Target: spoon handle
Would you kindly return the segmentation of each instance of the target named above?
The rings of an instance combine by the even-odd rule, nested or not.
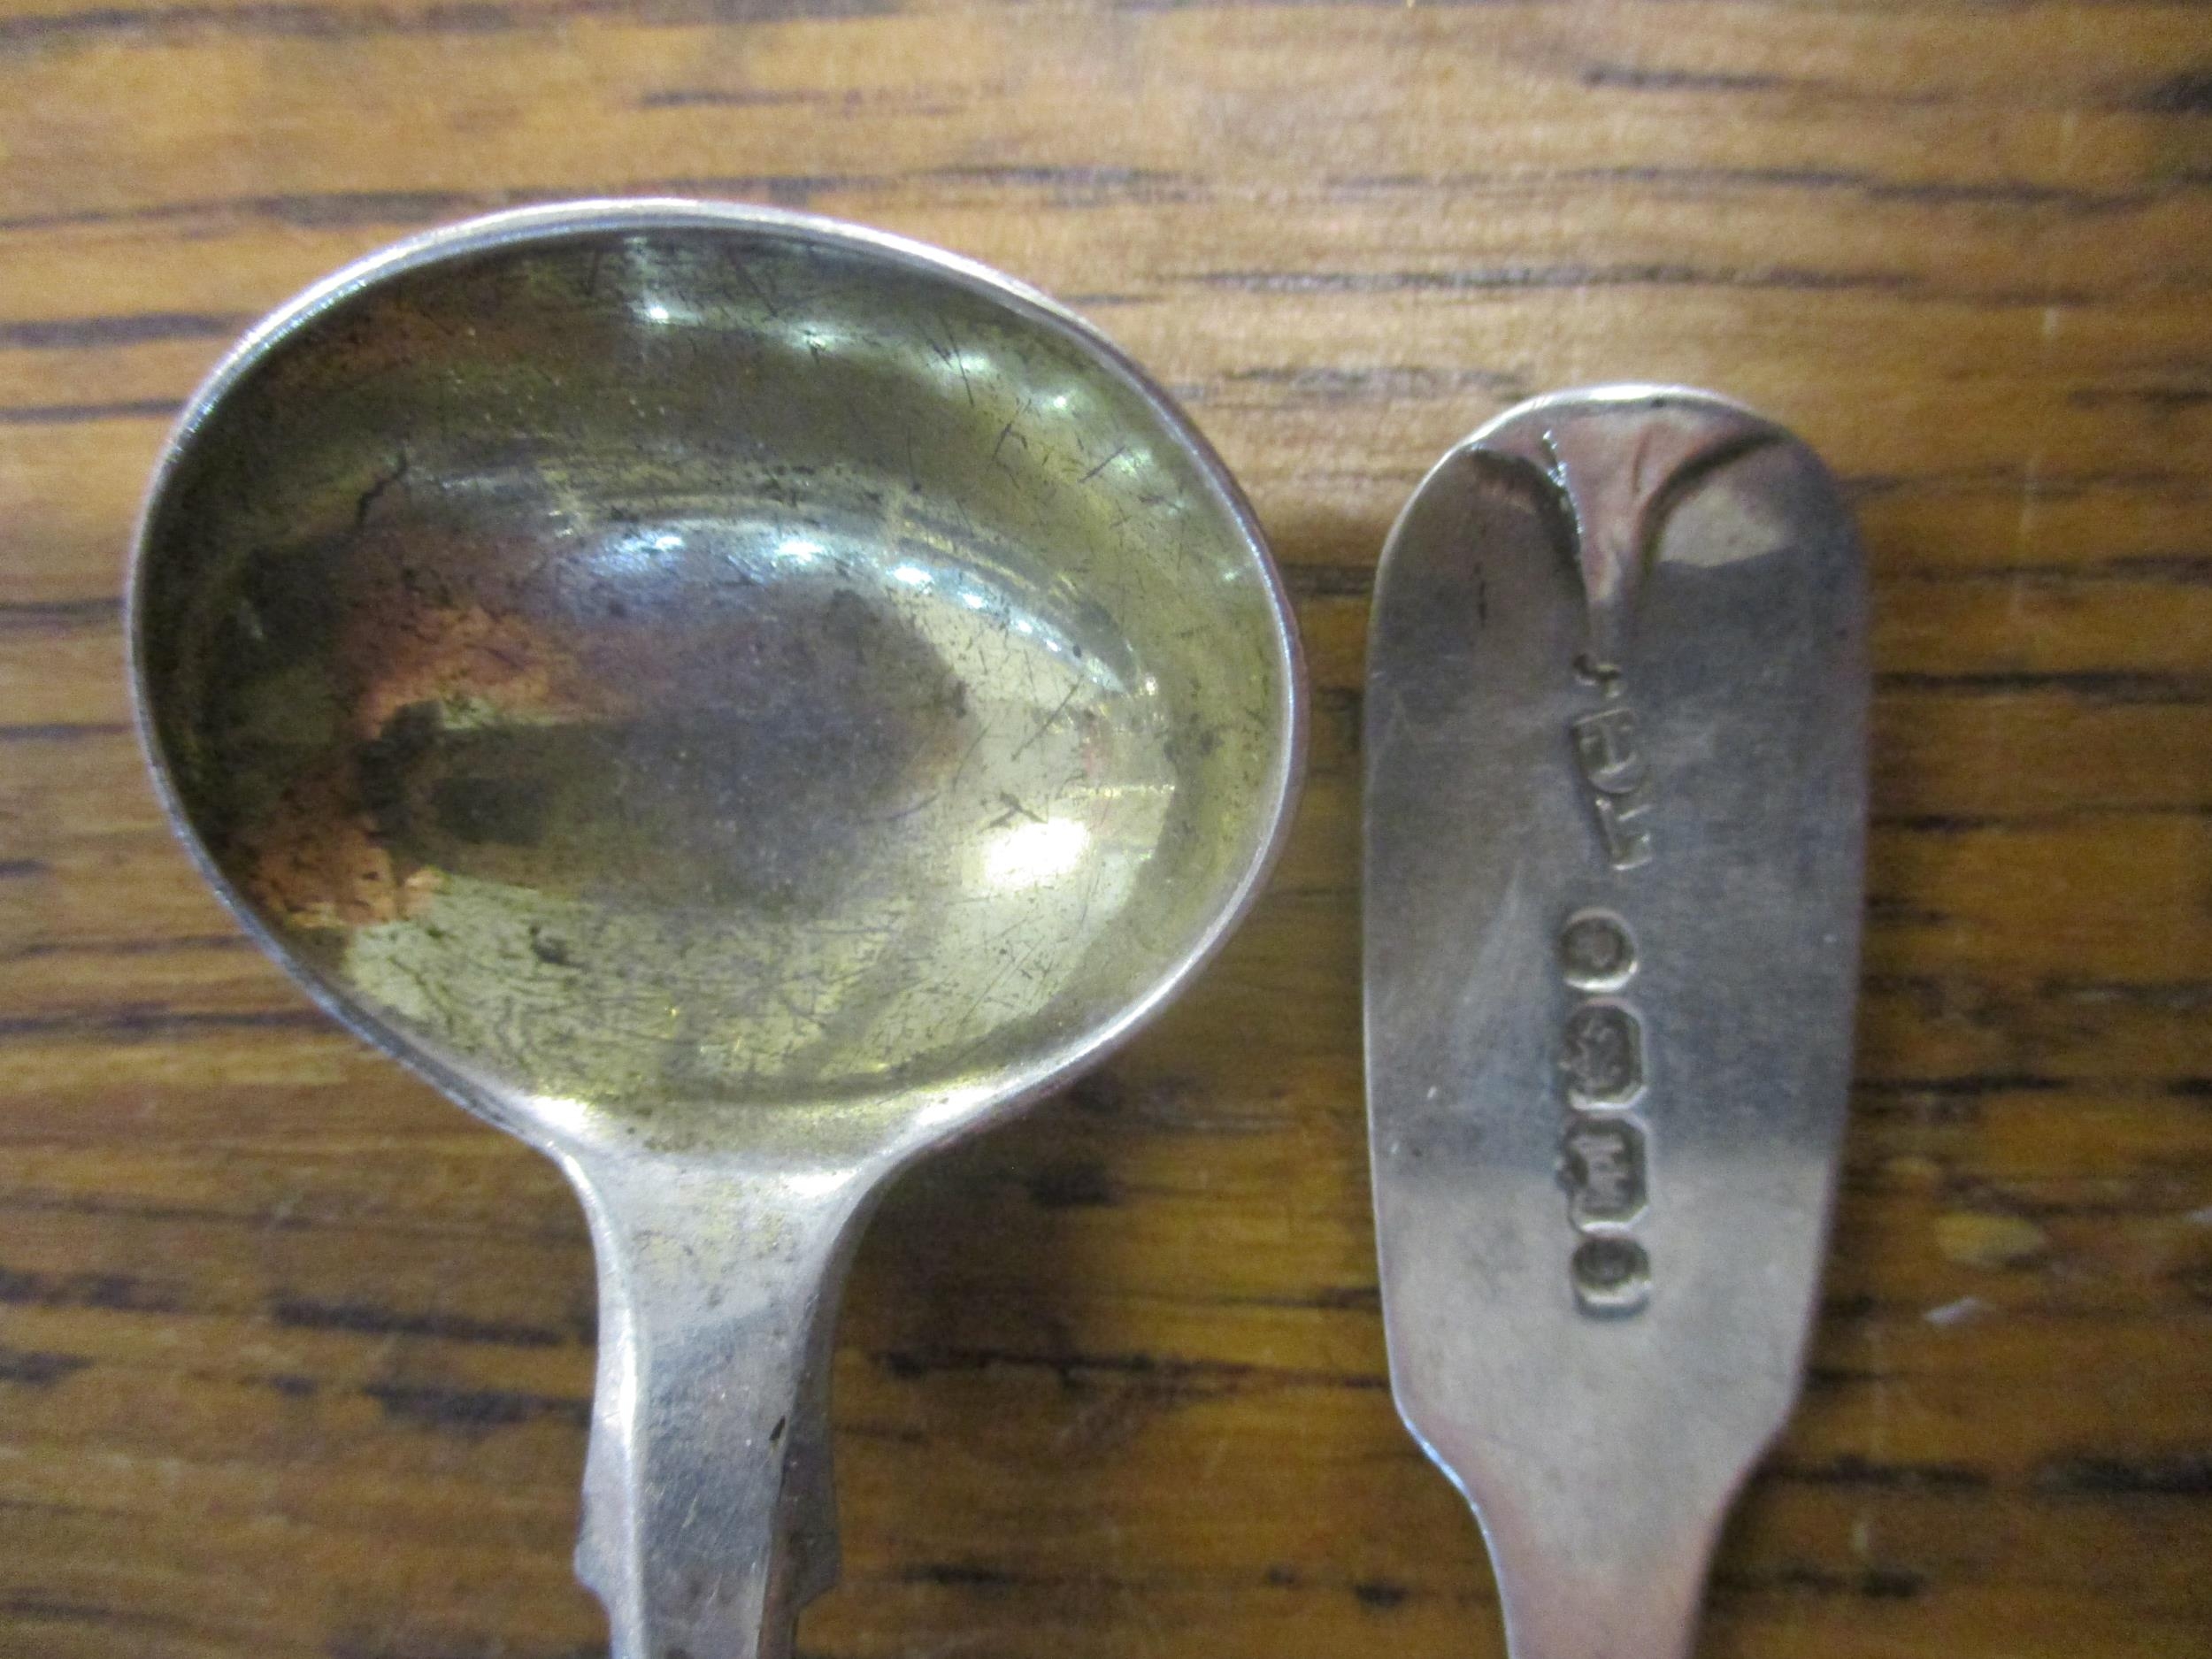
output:
[[[787,1659],[799,1609],[835,1580],[837,1544],[828,1453],[826,1363],[837,1300],[867,1203],[866,1182],[847,1171],[764,1171],[640,1157],[630,1150],[617,1156],[562,1156],[591,1221],[599,1278],[599,1359],[577,1563],[579,1575],[606,1606],[612,1631],[611,1659]]]
[[[1580,1529],[1572,1547],[1591,1551],[1581,1558],[1563,1562],[1555,1552],[1560,1547],[1535,1533],[1516,1534],[1485,1512],[1486,1531],[1507,1632],[1509,1659],[1693,1659],[1711,1547],[1729,1500],[1725,1493],[1686,1500],[1672,1533],[1663,1540],[1626,1529],[1609,1538],[1603,1522]]]
[[[1700,1583],[1721,1517],[1792,1407],[1816,1303],[1847,1096],[1865,819],[1867,679],[1863,558],[1845,507],[1818,460],[1785,431],[1722,399],[1675,388],[1620,388],[1543,399],[1504,415],[1444,457],[1394,529],[1378,578],[1367,679],[1364,919],[1368,1096],[1382,1296],[1394,1389],[1409,1427],[1474,1505],[1494,1553],[1514,1659],[1683,1659],[1693,1641]]]

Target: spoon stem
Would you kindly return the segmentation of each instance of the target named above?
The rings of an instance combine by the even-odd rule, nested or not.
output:
[[[837,1299],[866,1204],[865,1182],[848,1171],[763,1172],[626,1155],[563,1159],[590,1217],[599,1271],[600,1350],[577,1570],[610,1615],[612,1659],[787,1659],[798,1609],[835,1579],[837,1544],[828,1453],[826,1362]]]
[[[1709,1517],[1687,1502],[1678,1524],[1658,1536],[1623,1536],[1608,1542],[1602,1535],[1613,1528],[1586,1520],[1563,1550],[1529,1538],[1506,1539],[1492,1532],[1491,1543],[1510,1659],[1693,1659],[1701,1599],[1717,1517]]]

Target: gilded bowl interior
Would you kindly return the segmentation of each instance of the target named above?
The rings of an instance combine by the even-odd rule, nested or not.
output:
[[[572,228],[403,262],[276,327],[189,417],[147,514],[133,611],[142,695],[178,811],[228,892],[312,980],[382,1033],[552,1112],[692,1140],[755,1110],[969,1101],[1083,1051],[1184,970],[1235,906],[1275,837],[1292,781],[1294,646],[1265,554],[1202,445],[1122,363],[1065,319],[964,272],[823,230],[705,222]]]

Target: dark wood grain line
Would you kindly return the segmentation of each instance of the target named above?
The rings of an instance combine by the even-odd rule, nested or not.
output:
[[[1057,296],[1063,304],[1085,310],[1122,309],[1156,307],[1166,303],[1163,296],[1112,290],[1082,290]]]
[[[105,1194],[39,1193],[0,1190],[0,1209],[27,1215],[63,1215],[163,1225],[178,1224],[260,1233],[326,1233],[462,1240],[493,1240],[527,1243],[563,1251],[588,1244],[588,1236],[580,1211],[572,1226],[526,1227],[507,1217],[478,1225],[382,1212],[357,1217],[261,1210],[227,1210],[207,1205],[141,1202]]]
[[[1333,1387],[1367,1391],[1387,1388],[1387,1379],[1375,1374],[1142,1354],[1040,1354],[993,1347],[877,1348],[869,1356],[890,1375],[906,1380],[936,1373],[979,1371],[998,1369],[1043,1370],[1071,1382],[1089,1375],[1138,1379],[1173,1395],[1228,1394],[1248,1386],[1293,1387]]]
[[[78,11],[21,15],[0,20],[0,54],[119,39],[134,44],[196,35],[339,40],[405,34],[482,34],[526,27],[528,13],[514,6],[455,0],[414,11],[376,5],[319,5],[303,4],[187,4],[154,7],[102,6]]]
[[[499,4],[497,0],[451,0],[415,9],[378,4],[319,4],[269,0],[233,5],[188,4],[148,7],[108,6],[0,19],[0,55],[109,41],[145,47],[208,35],[242,40],[282,39],[343,42],[388,36],[480,35],[555,28],[574,20],[609,18],[634,27],[695,27],[703,24],[843,19],[887,15],[892,8],[885,0],[545,0],[527,5]]]
[[[127,724],[109,722],[85,722],[81,723],[33,723],[16,725],[0,725],[0,744],[41,742],[70,743],[131,736],[133,728]]]
[[[177,934],[122,939],[88,940],[35,940],[12,949],[0,950],[0,962],[73,956],[132,957],[197,952],[247,952],[256,948],[242,932],[216,934]]]
[[[1987,568],[1886,568],[1878,580],[1885,597],[1905,582],[1958,587],[2019,585],[2055,589],[2105,586],[2124,583],[2192,588],[2212,585],[2212,554],[2189,552],[2116,555],[2070,565],[2024,562]]]
[[[1376,1314],[1380,1312],[1380,1295],[1379,1284],[1343,1285],[1268,1294],[1238,1293],[1206,1294],[1203,1298],[1208,1305],[1246,1308],[1264,1308],[1310,1312]]]
[[[1902,179],[1844,168],[1704,164],[1643,164],[1494,172],[1407,173],[1327,175],[1323,187],[1340,194],[1409,193],[1433,196],[1640,187],[1697,198],[1744,190],[1792,194],[1845,193],[1875,202],[1919,206],[2062,210],[2070,214],[2101,216],[2138,211],[2193,195],[2199,187],[2177,174],[2152,182],[2116,188],[2062,185],[2015,179]],[[1922,101],[1908,94],[1894,102],[1911,104]]]
[[[896,1567],[882,1576],[889,1582],[956,1587],[996,1588],[1041,1585],[1049,1581],[1056,1588],[1068,1582],[1064,1577],[1025,1574],[1006,1569],[961,1563],[924,1562]]]
[[[267,1659],[279,1650],[269,1647],[266,1637],[242,1634],[235,1622],[214,1623],[98,1602],[45,1596],[0,1595],[0,1618],[27,1624],[100,1627],[220,1645],[224,1652]],[[526,1646],[504,1638],[491,1650],[472,1640],[451,1644],[426,1640],[403,1621],[376,1632],[342,1632],[316,1645],[318,1659],[484,1659],[490,1653],[501,1659],[606,1659],[606,1645]],[[802,1654],[796,1659],[820,1659],[820,1655]],[[32,1659],[36,1650],[24,1649],[24,1659]]]
[[[35,1388],[49,1387],[88,1368],[92,1362],[80,1356],[0,1347],[0,1383],[12,1383]]]
[[[2170,1183],[2180,1175],[2200,1179],[2212,1175],[2212,1154],[2162,1152],[2155,1160],[2108,1179],[2121,1196],[2090,1198],[2046,1193],[2041,1184],[2063,1178],[1992,1174],[1954,1169],[1939,1185],[1944,1202],[1957,1211],[2008,1219],[2071,1225],[2102,1233],[2171,1209]],[[1914,1188],[1895,1185],[1881,1170],[1849,1165],[1840,1188],[1851,1196],[1912,1196]],[[1910,1120],[1912,1127],[1971,1131],[1980,1127],[1985,1117],[1978,1103],[1970,1102],[1962,1110],[1938,1109],[1916,1114]],[[1982,1271],[2010,1272],[2024,1283],[2048,1265],[2053,1251],[2040,1246],[2020,1259]]]
[[[979,1565],[971,1562],[924,1561],[861,1575],[856,1581],[949,1587],[1061,1592],[1077,1588],[1158,1593],[1187,1586],[1188,1578],[1087,1571],[1079,1575]],[[1353,1595],[1370,1607],[1394,1607],[1422,1593],[1393,1581],[1308,1572],[1284,1564],[1264,1568],[1256,1578],[1237,1575],[1204,1575],[1208,1581],[1236,1587],[1276,1591],[1294,1587],[1331,1589]]]
[[[1862,289],[1898,295],[1919,286],[1919,279],[1904,272],[1846,272],[1778,266],[1763,270],[1709,270],[1687,264],[1647,263],[1609,265],[1585,263],[1502,265],[1451,269],[1364,271],[1254,268],[1171,273],[1168,280],[1200,288],[1289,296],[1392,294],[1430,291],[1486,292],[1601,288],[1690,287],[1778,288],[1793,291],[1825,292]]]
[[[1125,190],[1144,190],[1194,187],[1198,182],[1187,173],[1151,168],[1103,165],[1001,164],[942,165],[902,176],[998,187]]]
[[[2194,1450],[2170,1455],[2131,1458],[2097,1454],[2078,1455],[2047,1463],[2035,1472],[2034,1485],[2047,1493],[2108,1498],[2148,1496],[2212,1499],[2212,1450]]]
[[[958,1561],[925,1561],[847,1573],[849,1582],[1019,1594],[1063,1596],[1076,1590],[1088,1594],[1159,1594],[1192,1587],[1193,1575],[1165,1576],[1087,1571],[1079,1576]],[[1471,1610],[1495,1607],[1495,1595],[1489,1588],[1441,1593],[1391,1578],[1314,1571],[1279,1563],[1256,1574],[1202,1572],[1194,1579],[1216,1593],[1278,1594],[1292,1591],[1343,1595],[1373,1615],[1386,1615],[1413,1603],[1436,1600]],[[1874,1567],[1840,1573],[1799,1563],[1766,1570],[1728,1569],[1713,1579],[1716,1586],[1732,1594],[1787,1592],[1895,1599],[1920,1594],[1928,1582],[1924,1575],[1902,1568]],[[827,1654],[814,1654],[807,1659],[831,1659]]]
[[[0,426],[28,426],[94,424],[100,422],[173,419],[183,408],[180,399],[145,399],[96,403],[0,405]]]
[[[2132,1171],[2127,1184],[2132,1189],[2120,1196],[2090,1198],[2047,1194],[2034,1179],[1954,1172],[1945,1184],[1945,1202],[1961,1210],[2038,1222],[2084,1222],[2106,1229],[2142,1220],[2152,1194],[2177,1174],[2212,1175],[2212,1150],[2162,1153],[2154,1168]],[[2015,1272],[2030,1272],[2046,1252],[2038,1251],[2037,1256],[2012,1268]]]
[[[1850,1367],[1814,1362],[1807,1366],[1804,1372],[1804,1392],[1809,1394],[1846,1393],[1867,1387],[1884,1386],[1897,1380],[1894,1373],[1866,1368]]]
[[[119,595],[105,595],[65,600],[19,602],[0,603],[0,631],[48,634],[106,631],[114,627],[120,618],[121,602]]]
[[[2078,1002],[2106,1002],[2162,1011],[2181,1012],[2212,1010],[2212,980],[2180,979],[2149,982],[2101,979],[2049,979],[2039,987],[2042,995],[2054,1000]],[[1946,983],[1939,976],[1932,982]]]
[[[1204,1572],[1170,1575],[1088,1571],[1079,1575],[989,1566],[963,1561],[925,1562],[846,1575],[854,1583],[1062,1598],[1071,1593],[1122,1596],[1169,1594],[1201,1584],[1216,1592],[1276,1595],[1293,1590],[1344,1596],[1371,1614],[1386,1614],[1411,1601],[1438,1598],[1471,1608],[1495,1604],[1494,1596],[1455,1592],[1444,1596],[1390,1578],[1314,1572],[1279,1563],[1262,1569],[1257,1574]],[[832,1659],[828,1654],[810,1654],[802,1659]]]
[[[589,1426],[590,1401],[516,1391],[450,1389],[434,1386],[373,1383],[359,1391],[376,1402],[388,1417],[413,1426],[476,1438],[498,1429],[550,1419],[581,1430]]]
[[[2107,1004],[2159,1012],[2185,1013],[2212,1009],[2212,982],[2185,979],[2148,982],[2047,979],[2025,989],[2001,988],[1970,971],[1948,972],[1867,972],[1860,983],[1865,994],[1909,999],[1921,1004],[1927,1014],[1939,1015],[1955,1007],[1978,1007],[2002,997],[2023,1010],[2047,1002],[2070,1005]]]
[[[449,191],[389,190],[277,194],[196,199],[176,203],[105,209],[72,209],[0,218],[0,234],[27,234],[58,230],[187,223],[231,218],[265,220],[290,228],[319,229],[414,223],[537,199],[520,190],[473,193]]]
[[[50,1516],[111,1516],[118,1512],[111,1509],[72,1502],[65,1499],[55,1500],[34,1499],[0,1493],[0,1511]],[[0,1599],[0,1610],[4,1610],[9,1606],[5,1599]]]
[[[2212,386],[2194,383],[2079,388],[2067,392],[2066,402],[2074,408],[2093,409],[2138,406],[2162,417],[2173,417],[2212,404]]]
[[[2028,479],[2021,469],[2001,466],[1955,469],[1932,468],[1911,473],[1844,473],[1838,480],[1848,498],[1865,501],[1893,495],[1943,494],[1970,498],[1983,493],[2000,494],[2016,500],[2024,493],[2039,501],[2076,501],[2100,493],[2140,494],[2162,500],[2193,501],[2212,497],[2212,481],[2201,469],[2102,468]]]
[[[97,350],[181,340],[228,339],[243,329],[251,319],[242,315],[195,312],[152,311],[114,315],[20,320],[0,320],[0,349],[30,350]]]
[[[1694,288],[1824,295],[1847,293],[1994,309],[2068,307],[2085,308],[2113,302],[2112,295],[2080,289],[2039,286],[1974,289],[1940,284],[1913,272],[1826,269],[1784,265],[1721,267],[1653,262],[1614,265],[1573,263],[1428,270],[1346,271],[1249,269],[1173,273],[1164,280],[1202,289],[1289,297],[1482,293],[1497,294],[1615,288]],[[2177,280],[2177,286],[2193,290],[2195,285]]]
[[[2027,693],[2060,694],[2094,703],[2193,706],[2212,702],[2212,675],[2143,671],[1995,671],[1943,672],[1888,670],[1877,672],[1873,678],[1878,693],[1938,694],[1962,696],[2000,696]]]
[[[0,1304],[53,1309],[73,1308],[122,1312],[167,1314],[183,1310],[187,1302],[177,1286],[120,1273],[83,1271],[58,1275],[0,1267]]]
[[[1827,84],[1770,73],[1671,69],[1616,62],[1583,63],[1574,77],[1585,87],[1593,88],[1671,93],[1762,93],[1781,90],[1807,91]]]
[[[1765,1477],[1780,1482],[1822,1486],[1868,1487],[1885,1490],[1983,1491],[1996,1484],[1990,1471],[1966,1464],[1942,1463],[1887,1462],[1856,1454],[1843,1454],[1820,1463],[1798,1463],[1786,1458],[1768,1463],[1761,1471]]]
[[[895,88],[787,88],[675,87],[651,90],[641,96],[632,106],[642,111],[725,108],[806,108],[880,115],[887,114],[948,117],[960,113],[966,106],[960,99],[908,92]]]
[[[1371,595],[1377,569],[1371,564],[1282,561],[1279,567],[1284,584],[1294,601],[1305,602],[1325,599],[1368,600]],[[1379,556],[1385,532],[1378,526],[1369,534],[1358,538],[1363,541],[1371,539]]]
[[[648,91],[636,99],[634,107],[644,111],[703,108],[739,108],[833,107],[844,110],[859,110],[874,103],[866,92],[858,88],[838,92],[816,88],[731,88],[678,87]]]
[[[12,1594],[0,1595],[0,1617],[46,1621],[50,1623],[104,1625],[136,1630],[197,1636],[214,1633],[211,1626],[192,1620],[128,1608],[51,1596]]]
[[[1006,1348],[906,1348],[872,1351],[869,1357],[902,1381],[952,1371],[993,1371],[999,1369],[1051,1372],[1069,1384],[1083,1379],[1127,1379],[1171,1394],[1230,1394],[1244,1387],[1320,1387],[1371,1392],[1390,1387],[1386,1378],[1364,1371],[1335,1371],[1235,1361],[1205,1361],[1151,1354],[1033,1354]]]
[[[273,1322],[282,1327],[379,1336],[406,1335],[471,1344],[520,1348],[563,1347],[592,1340],[592,1324],[566,1328],[476,1319],[446,1312],[402,1310],[364,1301],[326,1302],[296,1295],[283,1295],[272,1302],[269,1311]]]
[[[1874,812],[1868,820],[1872,828],[1900,836],[1941,838],[1988,833],[2029,833],[2087,824],[2212,817],[2212,799],[2196,802],[2119,803],[2092,802],[2011,812],[1971,814]]]
[[[0,1018],[0,1038],[77,1038],[118,1043],[158,1041],[168,1038],[236,1031],[289,1031],[322,1029],[338,1031],[329,1017],[309,1006],[241,1010],[181,1010],[127,1005],[73,1010],[65,1013]]]
[[[2212,116],[2212,66],[2189,68],[2153,82],[2128,100],[2126,106],[2140,111],[2158,115],[2199,117]]]
[[[1851,1085],[1854,1094],[1863,1096],[1930,1096],[1978,1097],[1997,1094],[2062,1093],[2082,1086],[2083,1079],[2056,1077],[2033,1073],[1972,1073],[1956,1076],[1857,1077]]]
[[[34,234],[56,230],[205,223],[231,219],[264,221],[290,228],[326,229],[384,227],[404,227],[505,208],[595,194],[664,194],[676,192],[684,180],[611,180],[572,186],[516,187],[488,191],[418,190],[306,192],[196,198],[180,202],[98,209],[74,209],[0,218],[0,234]],[[695,176],[687,181],[695,187],[779,198],[804,196],[849,181],[839,175],[770,174],[721,176],[718,181]]]
[[[1713,1571],[1709,1581],[1716,1592],[1724,1595],[1758,1594],[1778,1593],[1824,1598],[1847,1597],[1888,1601],[1913,1600],[1925,1593],[1932,1584],[1927,1573],[1904,1567],[1878,1565],[1842,1571],[1796,1563],[1763,1571],[1723,1565]]]
[[[2058,1078],[2001,1074],[1987,1076],[1968,1072],[1954,1077],[1856,1078],[1851,1087],[1854,1111],[1873,1118],[1896,1112],[1908,1116],[1928,1116],[1930,1107],[1943,1102],[1953,1109],[1939,1114],[1947,1121],[1979,1121],[1983,1102],[2024,1095],[2056,1096],[2070,1104],[2088,1102],[2148,1103],[2176,1097],[2192,1098],[2196,1075],[2187,1072],[2162,1076],[2087,1073]]]

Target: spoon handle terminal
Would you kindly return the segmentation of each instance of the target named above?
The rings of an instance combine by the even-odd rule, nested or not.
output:
[[[1686,1659],[1712,1544],[1734,1493],[1791,1409],[1816,1297],[1847,1094],[1865,818],[1867,679],[1863,561],[1847,511],[1818,460],[1779,427],[1717,397],[1678,389],[1624,386],[1543,399],[1505,413],[1441,460],[1394,528],[1376,583],[1367,695],[1364,905],[1368,1090],[1381,1284],[1394,1388],[1408,1426],[1474,1506],[1489,1545],[1515,1659]]]
[[[787,1659],[797,1611],[836,1579],[837,1536],[828,1454],[827,1363],[837,1300],[869,1201],[857,1171],[741,1169],[688,1161],[641,1161],[630,1154],[602,1159],[562,1157],[589,1215],[599,1271],[599,1360],[577,1571],[608,1609],[614,1659]]]

